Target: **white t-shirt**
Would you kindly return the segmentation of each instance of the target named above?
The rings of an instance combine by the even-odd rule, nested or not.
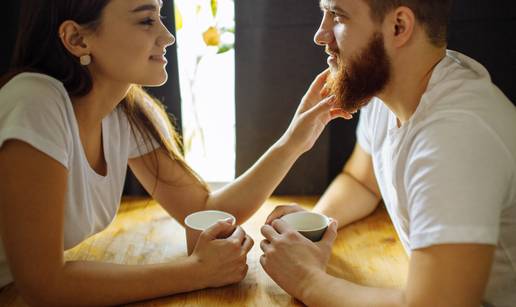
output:
[[[488,73],[482,65],[458,52],[448,51],[446,56],[435,68],[428,86],[414,115],[398,129],[396,116],[377,98],[362,109],[357,134],[358,144],[372,156],[374,170],[383,199],[396,230],[407,252],[437,244],[456,243],[475,243],[496,245],[496,254],[485,297],[485,301],[498,307],[516,305],[516,108],[492,82]]]
[[[149,152],[158,146],[155,141],[148,147],[141,135],[135,136],[131,131],[129,122],[123,110],[117,108],[102,121],[102,129],[104,153],[107,164],[107,176],[101,176],[93,170],[87,160],[80,140],[78,126],[69,96],[61,82],[49,76],[35,73],[23,73],[16,76],[0,89],[0,148],[8,139],[17,139],[25,142],[62,164],[68,170],[68,183],[65,198],[64,227],[64,248],[68,249],[107,227],[114,218],[120,203],[129,158],[137,157]],[[0,287],[12,281],[3,245],[0,244]]]

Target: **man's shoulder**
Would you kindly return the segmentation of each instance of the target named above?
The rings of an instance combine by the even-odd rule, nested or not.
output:
[[[434,108],[457,109],[476,109],[480,106],[498,107],[510,101],[499,89],[492,81],[489,73],[485,67],[475,60],[467,56],[457,52],[449,50],[445,58],[436,67],[426,91],[423,96],[422,102],[427,104]]]

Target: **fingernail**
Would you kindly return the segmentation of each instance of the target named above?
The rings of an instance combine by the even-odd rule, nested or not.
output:
[[[332,105],[332,106],[336,104],[337,99],[336,99],[335,95],[332,95],[326,98],[327,99],[327,103],[330,105]]]
[[[323,97],[327,96],[329,94],[329,90],[326,86],[320,91],[320,95]]]

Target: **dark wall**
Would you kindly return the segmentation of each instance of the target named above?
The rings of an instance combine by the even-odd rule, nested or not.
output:
[[[316,74],[325,69],[325,58],[321,48],[313,44],[313,37],[320,14],[317,1],[283,0],[262,0],[258,1],[244,0],[235,0],[236,10],[236,133],[237,150],[236,173],[240,174],[250,167],[281,135],[286,129],[302,96]],[[329,166],[329,133],[327,130],[321,137],[313,150],[302,156],[277,190],[276,194],[311,194],[321,191],[327,181]]]
[[[449,27],[449,48],[463,53],[482,63],[490,73],[493,81],[509,98],[512,102],[516,104],[516,84],[513,79],[516,68],[516,2],[512,0],[455,0]]]
[[[16,35],[18,26],[19,6],[20,6],[19,1],[3,1],[2,5],[2,9],[0,13],[0,37],[1,41],[0,48],[0,75],[1,75],[8,71],[12,56],[13,49],[16,39]]]
[[[311,41],[322,17],[316,0],[237,0],[236,5],[236,110],[237,174],[241,174],[255,162],[259,157],[286,129],[300,99],[315,75],[326,67],[324,51]],[[515,14],[516,4],[513,0],[457,0],[454,4],[450,27],[449,48],[465,53],[485,65],[492,75],[493,82],[499,86],[512,101],[516,102],[516,86],[510,74],[516,72],[516,37],[514,33],[516,26]],[[300,158],[286,178],[274,194],[321,194],[342,167],[354,145],[356,120],[350,121],[337,120],[329,126],[311,151]]]

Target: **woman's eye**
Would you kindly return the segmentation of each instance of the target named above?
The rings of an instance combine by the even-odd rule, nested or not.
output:
[[[156,20],[150,17],[147,18],[140,22],[140,24],[144,25],[151,26],[155,24]],[[160,14],[159,19],[164,20],[165,18],[165,16],[161,16]]]
[[[151,18],[147,18],[145,19],[139,23],[143,25],[148,25],[150,26],[154,24],[155,22],[155,20]]]

